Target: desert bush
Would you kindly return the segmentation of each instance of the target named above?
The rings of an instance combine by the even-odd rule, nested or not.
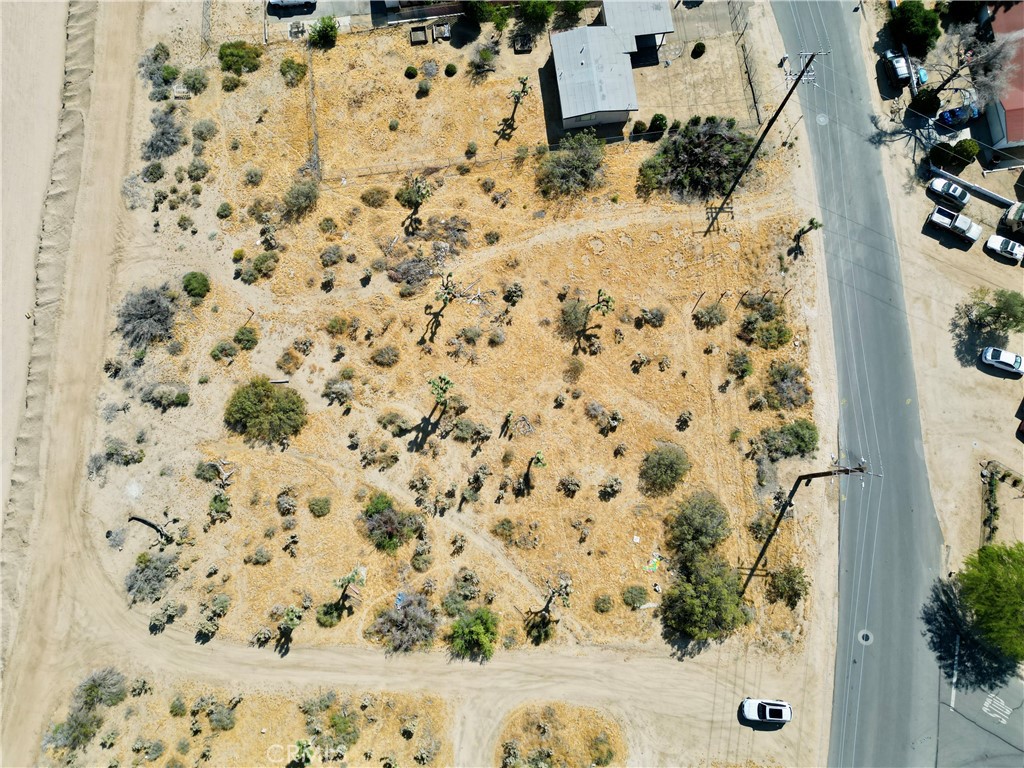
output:
[[[188,166],[187,173],[189,179],[194,182],[200,181],[207,176],[210,169],[209,165],[199,157],[195,157]]]
[[[164,411],[172,407],[186,407],[190,401],[189,390],[186,385],[177,383],[152,384],[143,389],[141,396],[142,401]]]
[[[230,496],[218,490],[211,498],[208,507],[208,513],[211,523],[223,522],[231,519],[231,505]]]
[[[800,365],[790,362],[782,362],[777,360],[772,362],[769,368],[768,377],[770,388],[766,393],[769,406],[777,409],[782,408],[791,409],[799,407],[810,401],[811,394],[806,379],[806,372]]]
[[[77,686],[72,696],[72,709],[82,709],[86,711],[92,711],[101,705],[108,706],[114,706],[122,702],[127,696],[127,684],[126,677],[114,667],[106,667],[92,673]]]
[[[422,98],[428,96],[431,90],[431,81],[425,78],[418,83],[417,90],[417,96]]]
[[[679,579],[669,589],[662,600],[661,611],[663,624],[669,630],[699,642],[724,637],[747,621],[740,604],[739,581],[737,574],[718,555],[701,555],[691,566],[691,570],[686,579]]]
[[[972,163],[978,155],[980,151],[980,145],[975,139],[966,138],[959,141],[953,146],[953,153],[960,162],[965,165]]]
[[[370,187],[361,194],[360,198],[363,203],[369,207],[374,208],[382,208],[386,203],[390,196],[389,191],[379,186],[377,187]]]
[[[493,191],[495,187],[495,181],[491,178],[487,177],[482,179],[480,183],[481,187],[485,192],[489,193]]]
[[[556,485],[556,489],[564,494],[567,498],[573,498],[580,489],[581,485],[580,481],[573,475],[568,475],[559,479]]]
[[[677,418],[675,423],[675,427],[677,431],[683,432],[687,430],[691,424],[693,419],[693,413],[689,409],[680,413]]]
[[[499,617],[486,607],[481,607],[470,613],[459,618],[453,625],[448,639],[453,657],[488,660],[492,658],[498,634]]]
[[[210,353],[211,358],[216,361],[233,358],[237,355],[238,349],[236,345],[232,342],[227,340],[221,340],[213,347]]]
[[[326,268],[334,266],[341,262],[343,258],[343,254],[340,246],[333,244],[326,247],[321,253],[319,258],[322,266]]]
[[[604,141],[597,138],[596,133],[591,129],[560,139],[559,150],[545,156],[538,167],[536,181],[539,191],[546,197],[566,196],[575,195],[595,188],[603,184]]]
[[[391,345],[387,345],[376,350],[370,357],[371,361],[376,365],[387,368],[392,367],[398,363],[400,355],[398,349]]]
[[[795,565],[786,565],[782,569],[770,572],[766,594],[769,601],[773,603],[778,602],[783,602],[791,609],[795,609],[799,602],[806,594],[810,585],[803,568]]]
[[[170,50],[163,42],[157,42],[153,48],[147,50],[140,59],[138,63],[139,75],[153,86],[158,86],[164,84],[163,69],[170,57]]]
[[[224,43],[219,47],[218,56],[222,71],[230,72],[237,76],[244,73],[253,72],[259,68],[262,51],[260,47],[239,40]]]
[[[300,219],[316,205],[319,195],[318,185],[315,180],[310,179],[294,183],[284,194],[283,200],[286,216],[292,219]]]
[[[703,56],[706,50],[706,44],[702,41],[697,41],[694,45],[691,51],[691,59],[697,59]]]
[[[500,233],[492,230],[485,233],[484,237],[485,241],[488,245],[493,245],[499,242],[501,237]]]
[[[183,699],[180,695],[176,695],[171,701],[169,705],[169,714],[173,717],[183,717],[186,713],[187,709]]]
[[[655,328],[661,328],[664,324],[666,317],[665,311],[659,307],[651,309],[642,309],[640,315],[640,319],[644,325],[649,325]]]
[[[65,721],[55,724],[43,738],[43,746],[59,751],[73,752],[87,746],[97,734],[103,722],[102,716],[95,712],[73,707]]]
[[[724,305],[720,302],[714,303],[700,308],[695,311],[692,316],[695,325],[698,329],[705,330],[713,328],[721,325],[727,320],[727,313]]]
[[[177,225],[182,231],[187,231],[194,227],[194,222],[192,218],[187,215],[183,214],[178,218]]]
[[[285,373],[290,375],[295,373],[301,367],[303,360],[296,350],[291,347],[287,347],[282,353],[276,362],[276,367]]]
[[[700,555],[710,551],[727,538],[730,533],[727,510],[715,495],[706,491],[699,491],[684,498],[677,506],[673,514],[666,522],[666,543],[676,559],[677,567],[686,572],[689,566]]]
[[[217,465],[213,462],[206,462],[200,461],[197,465],[193,476],[205,482],[212,482],[220,479],[220,473]]]
[[[613,606],[613,601],[611,595],[605,594],[601,594],[595,598],[593,607],[595,612],[603,614],[610,612]]]
[[[151,555],[144,551],[137,557],[135,565],[125,577],[125,587],[132,604],[142,601],[155,602],[163,596],[167,580],[176,576],[178,572],[176,565],[177,555],[167,554]]]
[[[748,354],[739,350],[733,350],[728,353],[727,371],[738,379],[742,380],[753,374],[753,365]]]
[[[152,162],[145,166],[141,174],[141,175],[145,182],[154,183],[162,179],[165,174],[164,168],[160,162]]]
[[[649,125],[649,131],[657,133],[663,133],[668,128],[668,121],[666,116],[660,112],[653,115],[653,116]]]
[[[280,74],[282,75],[287,86],[294,87],[298,85],[304,78],[307,72],[307,65],[290,57],[286,57],[280,64]]]
[[[123,301],[118,311],[118,320],[117,329],[127,343],[133,347],[144,347],[154,341],[162,341],[169,337],[173,326],[175,311],[174,305],[164,289],[145,288],[128,294]]]
[[[210,119],[201,119],[194,124],[192,128],[192,134],[194,138],[203,141],[209,141],[217,135],[218,131],[216,123]]]
[[[336,45],[338,31],[337,22],[333,16],[328,15],[322,17],[312,24],[308,35],[309,43],[312,47],[324,50],[332,48]]]
[[[386,494],[378,493],[371,500],[364,510],[362,515],[368,538],[379,549],[389,554],[393,554],[414,536],[421,525],[416,516],[397,510],[391,498]]]
[[[250,284],[255,283],[258,279],[272,276],[279,261],[279,256],[275,250],[260,252],[254,259],[246,262],[241,271],[240,278],[243,283]]]
[[[431,645],[435,636],[438,620],[436,613],[429,605],[426,596],[420,593],[406,595],[401,605],[386,609],[379,614],[370,629],[370,634],[382,640],[390,652],[397,653],[406,652]]]
[[[272,385],[267,377],[259,376],[235,390],[225,410],[225,423],[232,430],[242,434],[249,440],[256,442],[275,443],[297,434],[306,423],[306,404],[301,395],[292,388]]]
[[[690,465],[686,452],[682,447],[671,444],[663,444],[647,453],[641,463],[639,471],[640,487],[641,492],[649,496],[660,496],[669,494],[674,490],[677,484],[689,470]]]
[[[194,271],[185,274],[182,281],[184,292],[193,298],[202,298],[206,296],[210,289],[209,279],[205,273]]]
[[[817,447],[819,436],[817,428],[812,422],[806,419],[798,419],[778,429],[769,428],[761,430],[760,441],[769,459],[773,461],[796,455],[804,456],[814,451]]]
[[[457,66],[453,63],[448,63],[445,67],[444,72],[447,77],[453,77],[457,72]]]
[[[216,213],[217,218],[222,219],[227,219],[232,215],[234,210],[232,205],[225,201],[218,206]]]
[[[781,317],[772,321],[758,324],[753,334],[754,343],[763,348],[772,350],[778,349],[792,341],[793,331]]]
[[[234,710],[220,703],[214,703],[208,711],[208,720],[213,731],[228,731],[233,729],[236,723],[236,719]]]
[[[141,155],[144,161],[151,161],[169,157],[178,152],[183,145],[185,140],[183,127],[175,120],[172,109],[155,109],[150,116],[150,121],[153,126],[153,131],[149,138],[143,143]]]
[[[501,328],[494,328],[489,332],[488,339],[488,345],[492,347],[500,346],[505,343],[506,339],[505,331]]]
[[[415,66],[410,65],[405,68],[404,74],[406,78],[411,80],[416,78],[418,76],[419,72]]]
[[[637,610],[641,606],[647,603],[650,597],[647,589],[641,585],[630,585],[623,590],[622,597],[624,604],[633,610]]]
[[[715,195],[724,194],[745,160],[754,142],[753,137],[729,127],[726,123],[708,120],[695,126],[692,121],[680,131],[663,139],[655,155],[642,163],[638,172],[637,191],[646,197],[659,189],[681,197],[693,195],[705,200]]]
[[[264,173],[262,169],[251,166],[245,169],[244,175],[245,183],[250,186],[258,186],[263,180]]]
[[[395,194],[395,199],[404,207],[411,210],[416,210],[429,198],[432,193],[431,187],[427,181],[423,176],[414,176],[410,174],[405,177],[402,185]]]
[[[343,406],[352,401],[353,393],[353,389],[351,384],[343,379],[339,375],[328,379],[325,383],[321,396],[328,400],[328,405],[338,404]]]
[[[409,431],[412,427],[408,420],[400,414],[394,411],[389,411],[378,416],[377,423],[384,429],[394,436],[399,436]]]
[[[233,74],[226,74],[222,80],[222,89],[226,92],[232,92],[245,84],[245,81]]]
[[[331,501],[329,497],[314,497],[308,500],[308,509],[313,516],[319,518],[323,517],[330,513],[331,509]]]
[[[598,486],[598,496],[601,501],[609,501],[620,493],[622,489],[622,482],[620,478],[616,476],[610,476]]]
[[[205,91],[209,84],[209,79],[205,71],[199,68],[194,68],[184,72],[182,76],[182,84],[194,95],[198,95]]]

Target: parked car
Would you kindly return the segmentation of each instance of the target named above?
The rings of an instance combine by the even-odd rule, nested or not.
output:
[[[940,198],[945,202],[958,208],[963,208],[971,199],[970,195],[960,186],[948,180],[941,178],[936,178],[931,181],[928,188],[931,192]]]
[[[979,110],[976,105],[970,104],[941,112],[935,120],[940,124],[952,128],[962,126],[979,117]]]
[[[793,711],[791,705],[786,702],[773,700],[746,698],[741,702],[741,713],[743,718],[748,721],[754,722],[775,723],[782,724],[792,721]]]
[[[999,235],[992,235],[986,242],[986,248],[996,254],[1013,261],[1019,265],[1024,259],[1024,245]]]
[[[982,362],[990,366],[1012,373],[1019,374],[1024,373],[1022,370],[1022,358],[1020,355],[994,347],[986,347],[983,351],[981,357]]]
[[[884,67],[890,82],[893,87],[901,88],[911,83],[911,71],[910,66],[905,56],[892,50],[887,50],[883,55]]]
[[[936,205],[929,217],[928,222],[938,228],[946,230],[969,243],[976,243],[982,233],[982,227],[964,215]]]

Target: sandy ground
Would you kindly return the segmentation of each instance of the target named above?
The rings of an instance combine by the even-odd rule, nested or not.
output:
[[[1015,432],[1024,395],[1024,381],[992,373],[977,363],[957,360],[949,324],[957,306],[975,287],[1021,290],[1023,270],[991,256],[982,248],[985,239],[994,232],[1001,210],[975,197],[964,211],[983,226],[982,240],[970,247],[937,237],[934,231],[922,225],[936,203],[925,191],[926,181],[916,178],[911,145],[901,141],[885,147],[891,162],[884,164],[890,199],[903,201],[894,207],[912,346],[917,361],[917,383],[924,447],[933,499],[945,542],[947,570],[957,570],[964,558],[983,544],[981,464],[993,459],[1019,471],[1024,464],[1024,447]],[[1024,494],[1004,483],[997,492],[1001,509],[997,541],[1021,541],[1024,537]],[[865,48],[870,50],[883,19],[877,14],[868,14],[862,32]],[[1024,334],[1012,334],[1007,349],[1024,351]],[[888,115],[888,107],[879,95],[875,103],[878,114]],[[867,55],[869,80],[875,77],[873,52]],[[1007,181],[991,176],[993,185]],[[987,186],[978,172],[978,183]]]
[[[159,637],[148,636],[144,613],[125,611],[119,585],[100,567],[92,516],[83,515],[85,447],[94,444],[97,370],[104,348],[103,329],[109,327],[108,294],[114,264],[126,268],[117,278],[131,285],[157,263],[153,239],[131,237],[118,188],[136,149],[129,140],[135,88],[134,62],[143,46],[141,10],[133,4],[101,4],[94,50],[76,51],[71,63],[91,72],[92,120],[86,123],[82,190],[65,214],[75,213],[61,328],[57,335],[51,399],[42,431],[44,483],[24,485],[14,510],[41,510],[32,566],[23,570],[31,590],[31,606],[15,629],[5,614],[5,639],[16,629],[18,642],[6,649],[3,737],[6,764],[34,763],[41,729],[54,712],[67,683],[97,665],[139,658],[164,679],[191,679],[250,688],[269,683],[305,688],[328,684],[378,688],[385,678],[399,690],[430,691],[451,700],[455,708],[454,751],[456,764],[481,765],[490,762],[503,717],[518,704],[538,700],[564,700],[605,709],[624,724],[630,764],[639,765],[742,761],[755,757],[787,764],[822,764],[826,752],[833,663],[835,587],[835,501],[820,493],[803,495],[797,516],[803,548],[821,553],[812,576],[816,589],[799,652],[781,656],[741,637],[712,648],[695,659],[677,662],[661,639],[620,648],[569,646],[501,653],[486,667],[451,663],[439,652],[390,659],[370,648],[296,648],[281,661],[227,640],[203,648],[182,628],[172,628]],[[809,364],[815,388],[815,416],[826,436],[836,417],[828,303],[796,307],[804,322],[812,326]],[[742,695],[770,690],[807,715],[778,734],[742,730],[735,721],[736,704]],[[779,480],[787,487],[798,467],[790,466]],[[692,736],[679,748],[681,723]],[[817,269],[818,296],[823,293],[824,271]],[[142,122],[149,111],[146,103],[134,115]]]
[[[2,121],[2,214],[2,265],[0,271],[2,294],[2,379],[0,383],[2,402],[0,497],[6,502],[10,486],[15,443],[24,410],[33,323],[30,318],[35,306],[35,259],[39,242],[44,198],[50,180],[61,100],[67,4],[60,2],[6,2],[0,5],[0,35],[2,39],[2,79],[0,113]]]

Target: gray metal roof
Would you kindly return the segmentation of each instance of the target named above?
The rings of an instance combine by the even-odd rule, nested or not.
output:
[[[609,27],[582,27],[550,35],[558,85],[558,89],[563,119],[598,112],[637,110],[639,106],[635,89],[629,55],[623,51],[619,37]]]
[[[674,32],[673,24],[669,0],[606,0],[603,4],[604,22],[619,36],[625,52],[637,52],[636,37],[648,35],[657,35]]]

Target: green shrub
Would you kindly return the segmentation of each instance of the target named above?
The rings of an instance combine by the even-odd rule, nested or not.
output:
[[[389,368],[397,364],[399,360],[399,352],[397,348],[391,345],[377,349],[371,356],[371,361],[375,364],[382,367]]]
[[[636,120],[633,124],[632,128],[631,133],[635,135],[640,135],[644,134],[648,131],[648,127],[647,123],[641,120]]]
[[[724,324],[727,318],[727,313],[723,304],[719,301],[698,309],[693,313],[692,318],[696,327],[702,330],[707,330]]]
[[[892,10],[889,25],[890,32],[897,43],[905,44],[912,56],[923,59],[934,47],[941,34],[939,13],[925,7],[921,0],[905,0]]]
[[[212,359],[216,361],[233,358],[237,355],[238,349],[236,345],[232,342],[227,340],[220,340],[213,348],[210,353]]]
[[[187,709],[185,703],[180,695],[176,695],[169,704],[169,712],[172,717],[183,717],[186,713]]]
[[[681,197],[695,196],[704,200],[724,194],[747,158],[754,142],[754,138],[716,120],[702,123],[696,115],[682,130],[663,139],[656,153],[642,163],[638,171],[637,190],[644,197],[659,190]]]
[[[283,200],[286,216],[292,219],[299,219],[311,210],[317,204],[319,193],[318,185],[315,180],[309,179],[294,183],[283,196]]]
[[[970,164],[975,160],[980,151],[980,145],[976,140],[968,138],[958,141],[953,148],[953,153],[958,160],[964,164]]]
[[[547,154],[539,165],[536,180],[538,189],[544,197],[571,196],[599,187],[603,182],[604,141],[598,138],[592,128],[561,139],[558,151]]]
[[[769,459],[775,461],[796,455],[805,456],[814,451],[817,447],[819,436],[817,428],[812,422],[806,419],[798,419],[778,429],[765,428],[761,432],[761,442]]]
[[[239,40],[225,43],[220,46],[218,56],[222,71],[230,72],[237,76],[249,72],[254,72],[259,68],[262,51],[260,47]]]
[[[220,219],[228,219],[233,213],[233,206],[229,203],[225,201],[219,205],[216,212],[216,216]]]
[[[417,97],[425,97],[429,95],[431,90],[431,81],[425,78],[418,83],[417,90]]]
[[[691,571],[686,579],[679,579],[669,588],[662,601],[661,612],[663,623],[668,630],[699,642],[722,638],[747,621],[740,604],[738,575],[718,555],[701,555],[692,565]]]
[[[199,68],[195,68],[186,71],[182,77],[182,84],[194,95],[198,95],[205,91],[209,84],[209,79],[205,71]]]
[[[706,51],[706,44],[702,41],[696,42],[691,51],[691,58],[695,60],[703,56]]]
[[[389,122],[389,131],[394,132],[398,130],[399,126],[399,121],[396,119],[391,119]]]
[[[460,658],[481,659],[486,660],[492,658],[498,634],[499,617],[488,608],[481,607],[457,620],[452,627],[449,639],[452,655]]]
[[[523,2],[518,3],[517,12],[520,18],[524,21],[527,26],[542,30],[550,21],[556,9],[556,3],[551,0],[523,0]]]
[[[731,350],[728,355],[727,370],[738,379],[742,380],[753,374],[753,365],[748,354],[746,352],[738,350]]]
[[[187,173],[190,180],[194,182],[201,181],[208,173],[210,169],[207,163],[199,157],[195,157],[188,166]]]
[[[445,68],[444,72],[447,77],[453,77],[457,72],[457,66],[453,63],[448,63]]]
[[[103,723],[103,719],[100,714],[79,708],[75,708],[70,711],[66,720],[53,726],[43,739],[43,747],[49,747],[61,751],[74,752],[87,746],[97,734]]]
[[[264,174],[263,170],[257,167],[249,166],[244,172],[244,179],[246,184],[250,186],[257,186],[262,182]]]
[[[784,319],[780,318],[770,322],[758,324],[753,335],[754,342],[762,348],[771,350],[778,349],[792,341],[793,332]]]
[[[666,523],[666,545],[673,553],[677,566],[684,572],[688,571],[689,564],[695,561],[699,555],[709,552],[729,536],[728,512],[716,496],[706,491],[699,491],[684,498],[677,506],[674,513]]]
[[[406,67],[404,74],[407,79],[414,79],[419,75],[418,69],[414,66],[411,65]]]
[[[225,423],[230,429],[243,435],[252,442],[276,443],[297,434],[306,423],[306,403],[299,393],[288,387],[272,385],[267,377],[259,376],[235,390],[227,405],[225,412]]]
[[[213,120],[207,119],[203,119],[196,122],[192,128],[192,134],[194,138],[203,141],[209,141],[217,135],[218,131],[217,125]]]
[[[331,501],[329,497],[316,497],[309,499],[308,504],[309,511],[313,516],[318,518],[323,517],[330,513],[331,509]]]
[[[222,89],[226,92],[232,92],[244,84],[244,81],[239,77],[233,74],[228,74],[223,77],[222,82]]]
[[[325,327],[325,330],[332,336],[339,336],[345,334],[349,326],[348,320],[342,316],[334,315],[328,322]]]
[[[662,496],[671,493],[682,478],[690,470],[690,464],[686,453],[682,447],[670,444],[664,444],[647,453],[641,463],[639,471],[640,489],[644,495],[653,496]]]
[[[622,599],[625,605],[634,610],[636,610],[648,602],[650,596],[648,591],[643,585],[630,585],[623,590],[622,595]]]
[[[169,85],[173,83],[178,77],[181,71],[175,66],[168,64],[164,64],[161,70],[161,76],[164,84]]]
[[[163,178],[165,174],[164,168],[160,162],[152,162],[145,166],[141,175],[144,181],[151,183],[155,183]]]
[[[422,524],[418,522],[416,516],[397,510],[392,500],[387,494],[377,493],[363,511],[363,520],[368,537],[375,547],[389,554],[393,554],[413,537]]]
[[[360,197],[361,201],[370,208],[382,208],[387,202],[390,196],[389,191],[381,187],[371,187],[363,192]]]
[[[311,26],[309,33],[309,44],[315,48],[326,49],[333,48],[336,44],[338,31],[337,24],[333,16],[328,15],[322,17]]]
[[[594,599],[594,611],[602,614],[610,612],[613,606],[613,601],[611,596],[607,594],[601,594]]]
[[[769,573],[768,585],[766,596],[771,603],[783,602],[791,609],[795,609],[799,602],[806,594],[810,585],[802,567],[792,565],[788,565],[779,570]]]
[[[307,73],[307,65],[290,57],[287,57],[281,61],[279,71],[288,87],[295,87],[303,80]]]
[[[649,127],[650,132],[661,133],[667,130],[668,124],[667,117],[661,113],[655,113],[652,117]]]

